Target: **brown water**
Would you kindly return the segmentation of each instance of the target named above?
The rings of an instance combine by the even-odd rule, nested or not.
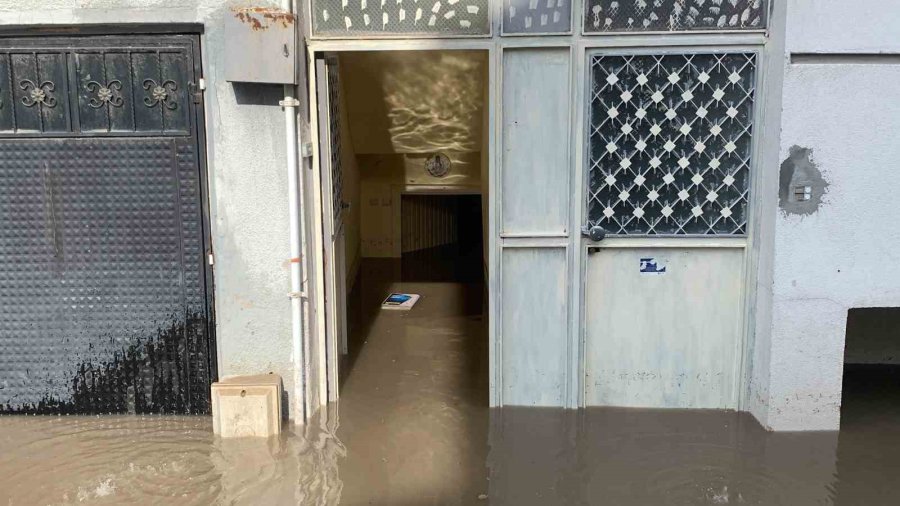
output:
[[[387,281],[398,274],[380,263],[364,264],[360,298],[355,299],[353,342],[345,367],[341,403],[324,412],[309,425],[266,440],[222,440],[213,436],[209,417],[0,417],[0,505],[67,504],[374,504],[386,505],[473,504],[534,505],[577,504],[642,505],[900,505],[900,375],[888,369],[854,369],[845,382],[844,421],[841,433],[767,433],[749,415],[729,412],[596,409],[577,411],[519,408],[488,410],[486,333],[479,284],[429,280],[428,274],[396,285]],[[423,294],[418,307],[409,313],[365,310],[387,287]]]

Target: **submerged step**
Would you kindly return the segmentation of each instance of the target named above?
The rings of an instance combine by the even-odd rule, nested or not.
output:
[[[245,437],[266,437],[280,433],[282,425],[282,379],[277,373],[247,376],[234,376],[215,383],[211,386],[212,400],[213,424],[214,433],[224,438]]]

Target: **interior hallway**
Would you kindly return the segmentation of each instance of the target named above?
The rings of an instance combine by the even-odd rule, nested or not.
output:
[[[472,466],[471,462],[485,462],[487,454],[484,436],[488,429],[488,358],[486,305],[479,243],[477,254],[467,254],[456,245],[404,254],[403,259],[364,259],[348,304],[350,325],[349,353],[341,364],[341,396],[339,404],[339,436],[357,458],[344,460],[341,473],[355,478],[344,482],[343,502],[349,504],[410,504],[410,500],[440,503],[450,497],[476,498],[488,491],[485,466]],[[421,298],[411,311],[382,310],[379,305],[390,292],[420,293]]]

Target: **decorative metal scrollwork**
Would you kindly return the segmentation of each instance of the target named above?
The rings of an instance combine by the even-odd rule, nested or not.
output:
[[[22,103],[28,107],[32,107],[38,104],[51,108],[55,107],[57,102],[55,97],[50,94],[55,91],[55,84],[50,81],[45,81],[39,84],[27,79],[20,81],[20,88],[27,93],[22,99]]]
[[[161,104],[164,107],[170,110],[174,110],[178,107],[173,94],[177,89],[177,84],[172,80],[167,80],[158,85],[154,79],[146,79],[143,83],[144,89],[150,91],[150,96],[144,98],[144,102],[147,107],[154,107]]]
[[[120,80],[112,80],[105,86],[96,81],[90,81],[85,85],[85,89],[90,92],[97,95],[91,98],[88,105],[93,108],[99,108],[107,104],[116,107],[122,107],[124,100],[121,94],[122,84]]]

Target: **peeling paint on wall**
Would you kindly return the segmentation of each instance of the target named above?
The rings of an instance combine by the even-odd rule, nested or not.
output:
[[[823,198],[827,191],[829,184],[824,178],[822,173],[813,160],[812,149],[792,145],[788,158],[780,165],[779,194],[779,206],[786,215],[811,215],[818,211],[823,202]]]

